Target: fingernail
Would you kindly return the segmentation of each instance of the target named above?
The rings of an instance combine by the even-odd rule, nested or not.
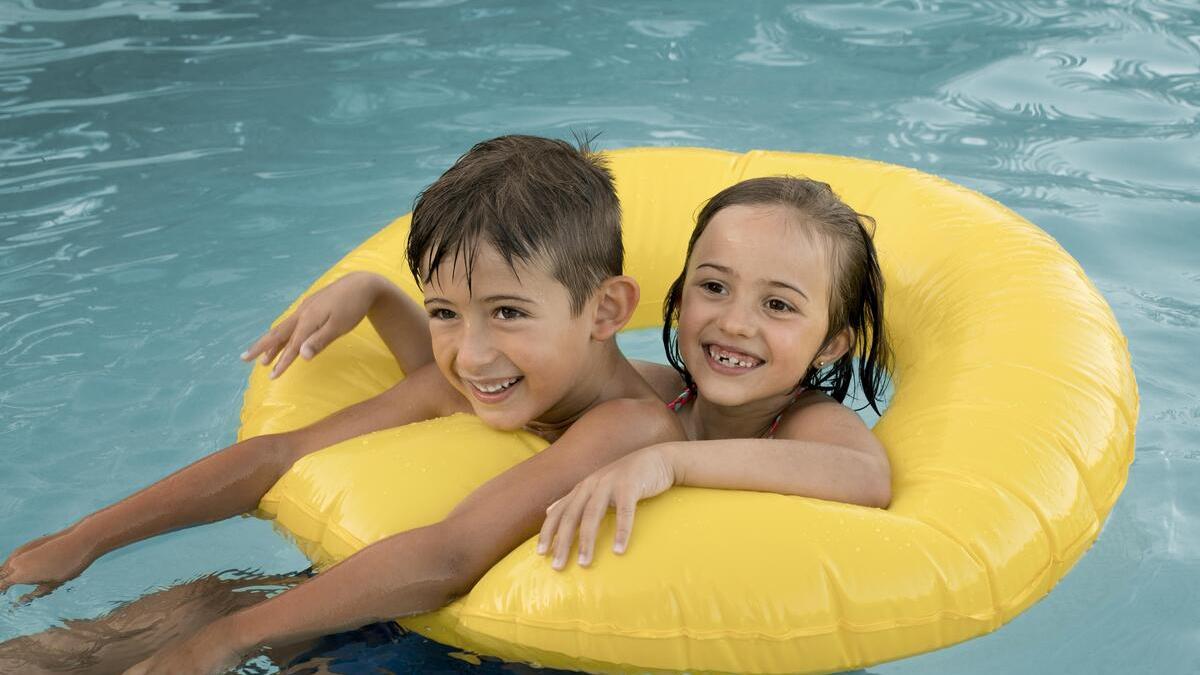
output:
[[[617,541],[614,545],[613,549],[615,553],[619,554],[623,554],[625,552],[627,544],[624,542]]]
[[[269,360],[268,355],[267,353],[263,353],[259,360],[261,364],[265,366],[269,364]]]
[[[273,380],[277,378],[278,372],[277,370],[272,370],[269,375],[269,379]]]
[[[590,561],[589,557],[582,553],[580,553],[577,559],[577,561],[580,566],[584,566],[588,565]]]
[[[536,551],[538,555],[543,555],[547,552],[548,546],[540,542],[537,546]]]
[[[565,560],[563,556],[556,556],[552,564],[552,567],[557,570],[561,570],[565,565]]]
[[[313,352],[312,348],[307,345],[303,345],[300,351],[300,354],[304,359],[309,360],[313,357]]]
[[[240,359],[244,361],[248,359],[250,355],[249,351],[245,351],[240,354]]]

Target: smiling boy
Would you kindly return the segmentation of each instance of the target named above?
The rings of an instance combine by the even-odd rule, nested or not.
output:
[[[16,583],[36,583],[43,594],[79,573],[103,553],[165,531],[248,512],[293,463],[310,452],[361,434],[459,412],[473,412],[495,429],[527,428],[552,442],[549,448],[483,485],[442,522],[375,542],[326,572],[269,600],[216,621],[132,669],[134,673],[220,672],[258,645],[279,645],[439,607],[467,590],[501,557],[537,532],[548,506],[592,471],[637,448],[682,437],[676,421],[617,348],[614,337],[630,317],[639,297],[636,282],[623,275],[619,207],[609,173],[589,151],[539,137],[509,136],[478,144],[421,195],[415,207],[407,254],[409,266],[425,289],[435,363],[420,367],[390,390],[298,431],[249,439],[212,455],[58,533],[19,548],[0,568],[0,591]]]

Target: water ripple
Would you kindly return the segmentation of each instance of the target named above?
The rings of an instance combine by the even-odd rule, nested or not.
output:
[[[121,1],[105,2],[97,6],[78,9],[49,9],[37,6],[34,0],[22,0],[18,3],[8,5],[0,19],[0,27],[23,23],[68,23],[77,24],[81,22],[127,16],[144,21],[203,21],[254,18],[258,14],[246,13],[231,13],[209,10],[196,10],[194,1],[170,2],[159,0],[151,2],[133,2]]]
[[[110,170],[131,168],[186,161],[240,152],[242,148],[228,147],[226,148],[210,148],[189,150],[153,156],[77,164],[12,178],[0,179],[0,188],[11,185],[33,186],[41,183],[30,183],[45,178],[84,173],[88,174],[105,172]]]

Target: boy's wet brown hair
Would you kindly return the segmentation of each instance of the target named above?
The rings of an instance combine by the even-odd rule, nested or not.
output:
[[[430,282],[443,263],[463,260],[469,289],[476,248],[482,243],[492,246],[515,271],[516,262],[547,264],[549,273],[567,289],[576,315],[604,279],[622,274],[623,260],[620,206],[610,173],[601,157],[590,150],[586,139],[579,139],[578,148],[564,141],[532,136],[508,135],[481,142],[459,158],[452,167],[418,196],[414,207],[406,255],[409,267],[420,286]]]
[[[838,197],[827,183],[800,177],[776,176],[745,180],[721,191],[704,204],[689,242],[683,271],[670,287],[664,305],[663,339],[669,362],[681,375],[689,388],[695,384],[680,355],[677,334],[672,328],[677,322],[687,269],[695,244],[717,212],[733,205],[782,206],[791,208],[804,216],[804,223],[827,247],[832,272],[828,325],[822,348],[842,330],[851,329],[853,343],[845,355],[822,369],[810,367],[797,386],[824,391],[840,403],[845,400],[856,371],[866,404],[878,412],[891,364],[891,350],[884,331],[883,314],[884,283],[873,241],[874,219],[853,210]]]

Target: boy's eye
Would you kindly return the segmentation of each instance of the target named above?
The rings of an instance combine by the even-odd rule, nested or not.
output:
[[[518,309],[511,307],[499,307],[494,312],[494,317],[503,320],[509,320],[521,318],[525,316],[525,313]]]
[[[452,310],[444,308],[434,308],[429,310],[429,315],[431,319],[443,321],[453,320],[453,319],[457,318],[457,314]]]
[[[774,312],[789,312],[794,310],[791,305],[779,299],[771,299],[767,301],[766,305],[768,309]]]

